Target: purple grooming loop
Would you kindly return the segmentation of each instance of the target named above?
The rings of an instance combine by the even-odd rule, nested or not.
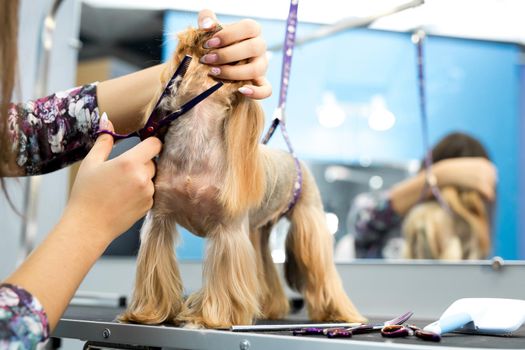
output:
[[[423,44],[425,37],[425,33],[422,31],[418,31],[411,37],[416,47],[417,72],[418,82],[418,92],[420,112],[421,126],[422,130],[423,146],[425,154],[424,162],[425,166],[425,187],[421,194],[420,201],[423,200],[427,188],[429,188],[436,200],[445,211],[451,215],[454,213],[444,199],[437,185],[435,176],[432,173],[432,165],[433,161],[429,143],[428,120],[426,104],[426,94],[425,92],[426,82],[424,74],[424,59]]]
[[[283,49],[283,55],[279,101],[278,107],[271,125],[261,142],[266,145],[279,125],[281,128],[282,134],[290,153],[293,157],[297,173],[297,177],[294,183],[293,196],[287,207],[282,214],[284,216],[294,207],[298,200],[302,191],[303,177],[302,170],[298,159],[294,151],[286,128],[284,115],[289,81],[295,36],[297,25],[297,20],[298,0],[291,0],[290,5],[289,13],[286,24],[286,31]]]

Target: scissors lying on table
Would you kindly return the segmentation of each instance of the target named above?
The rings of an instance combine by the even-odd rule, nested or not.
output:
[[[119,134],[106,129],[100,130],[96,134],[109,134],[116,140],[124,139],[132,137],[138,137],[143,140],[151,136],[157,136],[162,139],[166,131],[166,127],[172,122],[189,111],[198,104],[220,88],[224,83],[218,82],[214,85],[184,104],[172,113],[167,114],[167,112],[159,108],[162,100],[172,93],[176,94],[177,90],[187,71],[192,58],[191,56],[185,55],[172,77],[168,82],[149,117],[144,127],[138,131],[127,134]]]
[[[387,325],[381,329],[381,333],[383,337],[392,338],[404,337],[414,335],[419,338],[424,340],[438,342],[441,340],[441,336],[439,334],[421,329],[419,327],[412,325]]]

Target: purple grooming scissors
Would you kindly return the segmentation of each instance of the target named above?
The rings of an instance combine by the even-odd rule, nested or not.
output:
[[[405,337],[415,335],[416,337],[426,341],[439,342],[441,341],[441,337],[439,334],[432,332],[423,330],[416,326],[412,325],[389,325],[381,328],[381,336],[388,338],[394,338]]]
[[[149,117],[144,127],[138,131],[127,134],[119,134],[106,129],[98,131],[98,135],[104,133],[113,136],[114,139],[118,140],[133,137],[138,137],[143,140],[151,136],[157,136],[162,139],[166,131],[166,127],[172,122],[189,111],[194,107],[220,88],[224,83],[218,82],[214,85],[184,104],[175,111],[169,114],[164,110],[159,107],[163,99],[170,94],[176,94],[182,80],[187,71],[192,58],[191,56],[185,55],[172,77],[167,84]]]

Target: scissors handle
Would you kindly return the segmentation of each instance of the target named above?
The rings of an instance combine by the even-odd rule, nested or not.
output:
[[[381,334],[383,337],[392,338],[405,337],[410,335],[414,332],[409,328],[403,325],[386,325],[388,326],[384,326],[381,330]]]
[[[112,131],[106,129],[102,129],[102,130],[97,131],[96,135],[105,134],[111,135],[112,136],[114,140],[119,140],[134,137],[140,137],[137,132],[135,132],[127,134],[119,134]]]

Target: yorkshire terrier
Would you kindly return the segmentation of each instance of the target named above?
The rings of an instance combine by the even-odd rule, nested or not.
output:
[[[257,102],[240,94],[238,90],[245,82],[225,82],[224,86],[170,125],[165,137],[164,148],[158,162],[155,189],[154,206],[147,215],[141,231],[141,244],[138,256],[135,286],[131,304],[120,320],[149,324],[172,323],[198,327],[221,328],[239,324],[252,324],[255,318],[279,319],[285,317],[289,310],[289,303],[270,253],[269,238],[272,229],[290,203],[297,174],[293,157],[284,151],[269,148],[259,143],[264,121],[263,110]],[[314,179],[305,166],[301,164],[303,175],[302,192],[296,204],[285,216],[291,223],[286,242],[285,278],[290,286],[303,294],[310,318],[317,321],[365,322],[345,293],[333,259],[333,239],[328,229],[320,195]],[[203,266],[203,288],[184,300],[182,283],[173,247],[177,236],[176,224],[182,225],[196,235],[207,238],[207,248]],[[201,30],[189,29],[179,36],[179,44],[162,75],[158,93],[146,112],[151,113],[166,84],[185,55],[200,57],[210,50],[202,48],[211,33]],[[210,68],[193,59],[176,93],[168,97],[160,107],[172,111],[216,82],[208,73]]]

